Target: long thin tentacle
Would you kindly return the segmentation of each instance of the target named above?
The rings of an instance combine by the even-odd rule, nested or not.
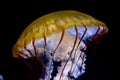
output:
[[[61,78],[63,74],[63,72],[68,62],[71,57],[75,47],[77,40],[77,36],[76,36],[72,50],[66,62],[60,75],[60,76],[59,80],[61,80]],[[75,25],[76,35],[78,35],[77,31],[77,27]]]

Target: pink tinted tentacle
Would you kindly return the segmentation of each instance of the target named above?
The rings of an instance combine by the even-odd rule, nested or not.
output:
[[[24,54],[24,53],[19,51],[19,52],[18,56],[19,54],[23,59],[23,57],[24,55],[27,59],[28,58],[30,57],[26,54]],[[22,55],[23,55],[22,57],[21,55]]]
[[[81,42],[84,37],[84,35],[85,35],[87,31],[87,27],[85,25],[85,30],[82,36],[79,41],[75,51],[74,57],[75,59],[76,52]],[[71,72],[73,67],[73,63],[72,66],[70,70],[70,74]],[[76,64],[77,64],[77,63],[76,62]]]
[[[33,57],[33,56],[32,52],[28,49],[26,48],[26,44],[24,44],[24,49],[30,53],[31,57]]]
[[[82,62],[80,70],[82,70],[82,67],[84,60],[83,60],[85,55],[82,57],[81,58],[82,53],[84,52],[81,52],[81,55],[80,54],[78,61],[77,60],[77,64],[80,58],[82,59]],[[98,37],[98,32],[100,31],[100,27],[99,26],[95,34],[92,38],[93,41],[96,37],[97,35]],[[85,45],[88,47],[90,44],[90,42]],[[74,72],[75,68],[74,69],[72,73]],[[86,47],[82,48],[85,49]],[[86,27],[86,29],[87,29],[87,28]]]
[[[47,38],[44,36],[43,35],[44,41],[44,54],[46,54],[46,51],[45,51],[47,44]],[[49,80],[50,80],[50,72],[49,70],[48,79]]]
[[[33,37],[32,41],[33,49],[34,49],[35,57],[38,57],[37,54],[38,56],[35,45],[35,41]]]
[[[79,69],[82,69],[82,67],[84,60],[83,62],[84,57],[82,58],[81,56],[83,52],[81,52],[77,62],[76,65],[81,57],[82,61],[81,68]],[[96,37],[97,35],[98,37],[98,32],[100,31],[100,27],[98,27],[98,29],[95,34],[92,38],[93,41]],[[90,44],[90,42],[89,42],[86,44],[87,48]],[[75,70],[75,67],[74,70],[73,69],[72,74]],[[83,50],[85,48],[84,46]],[[87,28],[86,29],[87,31]]]
[[[105,27],[103,26],[102,25],[103,29],[101,33],[98,38],[97,38],[94,46],[93,47],[93,51],[95,51],[96,46],[100,45],[101,41],[106,38],[102,38],[104,37],[108,37],[106,36],[104,36],[104,34],[106,31]],[[100,27],[100,26],[99,25],[99,27]]]
[[[63,29],[60,40],[57,46],[54,51],[55,54],[55,52],[59,46],[62,41],[64,36],[64,31],[65,33],[64,29]]]
[[[44,41],[44,53],[46,53],[45,49],[47,44],[47,38],[44,36],[43,35]]]
[[[104,36],[104,33],[106,33],[106,37],[105,35],[106,38],[108,36],[108,32],[107,34],[106,32],[107,28],[106,30],[105,26],[101,26],[103,27],[103,31],[101,35],[101,40]],[[104,39],[105,39],[105,38],[104,37]]]
[[[102,25],[103,29],[98,39],[97,37],[97,40],[99,40],[99,43],[103,37],[105,32],[106,32],[106,30],[104,26],[103,27]]]
[[[44,54],[46,54],[46,51],[45,51],[47,44],[47,38],[44,36],[43,35],[44,41]],[[50,80],[50,72],[49,70],[48,79],[49,80]],[[51,67],[51,66],[50,65],[50,67]]]
[[[78,30],[76,25],[75,25],[76,37],[77,39],[78,37]],[[72,63],[70,71],[71,72],[74,62],[73,60]],[[76,53],[76,48],[75,50],[75,54],[74,52],[73,58],[75,58]],[[75,47],[77,48],[79,46]]]
[[[84,54],[84,52],[80,52],[80,54],[77,61],[73,70],[71,73],[72,75],[75,70],[77,64],[81,57],[82,62],[80,68],[80,72],[82,70],[82,66],[84,62],[84,60],[83,60],[85,55],[83,55]],[[82,48],[85,49],[87,47]],[[82,58],[82,54],[83,56]]]
[[[25,56],[29,58],[30,57],[22,52],[19,52],[18,56],[20,60],[22,60],[32,71],[33,69],[32,67],[28,62],[27,63],[21,55]]]
[[[35,56],[37,60],[42,66],[43,68],[44,66],[44,65],[41,59],[41,58],[38,57],[38,54],[36,50],[35,44],[35,40],[33,39],[32,43],[33,45]],[[44,69],[42,69],[42,72],[44,72]]]
[[[92,38],[91,42],[92,41],[96,39],[96,35],[97,37],[100,30],[100,27],[98,25],[98,28],[96,32]],[[89,45],[89,44],[88,43],[88,45]]]
[[[95,40],[97,35],[97,37],[98,37],[100,29],[100,26],[98,26],[98,28],[95,34],[96,35],[94,35],[92,40]]]
[[[84,56],[86,55],[83,55],[83,57],[81,57],[83,52],[82,51],[78,59],[77,64],[80,58],[82,59],[82,63],[80,69],[81,70],[82,70],[82,66],[84,61]],[[98,27],[98,29],[95,34],[92,38],[92,40],[94,40],[98,34],[99,30],[100,32],[100,27]],[[89,42],[85,45],[88,47],[90,44],[90,42]],[[72,74],[75,70],[75,67],[73,71]],[[86,47],[82,48],[85,49]]]
[[[35,63],[36,64],[36,62],[30,58],[29,57],[27,54],[24,54],[24,53],[19,51],[19,54],[18,55],[20,59],[33,71],[33,69],[32,66],[27,62],[24,60],[23,56],[24,56],[34,62],[33,63]],[[24,47],[26,51],[27,50],[28,52],[31,54],[31,53],[30,53],[31,51],[30,50],[27,50],[27,48],[26,47]],[[24,55],[22,56],[22,55]],[[29,51],[30,51],[30,52]]]
[[[97,39],[96,37],[100,36],[98,35],[100,30],[100,26],[98,26],[98,28],[96,32],[93,36],[91,40],[92,41],[87,42],[87,47],[89,47],[92,43],[93,41]],[[95,51],[94,48],[95,50],[95,44],[92,49],[92,51]],[[94,53],[95,52],[93,52],[93,53]]]
[[[36,50],[35,44],[35,40],[33,38],[32,42],[34,50],[35,56],[40,64],[41,62],[43,67],[43,64],[41,58],[38,57],[38,54]]]
[[[74,69],[70,72],[71,76],[75,70],[77,64],[80,58],[81,58],[82,52],[80,52],[80,54],[76,63]]]
[[[24,59],[22,56],[18,54],[18,58],[26,64],[31,71],[30,70],[30,74],[29,72],[26,76],[26,78],[32,76],[31,73],[32,72],[34,75],[34,71],[32,66],[26,61]],[[21,52],[19,53],[21,54]],[[23,53],[22,52],[22,54],[23,54]]]
[[[29,52],[32,58],[28,58],[37,66],[37,62],[34,60],[34,56],[30,50],[26,48],[26,44],[24,42],[24,49]],[[32,42],[33,48],[34,46],[34,42]],[[40,62],[40,61],[39,60],[39,62]]]
[[[65,31],[63,30],[65,29],[63,29],[60,40],[57,45],[54,51],[54,54],[61,43],[63,39]],[[50,70],[49,73],[48,80],[50,80]],[[50,67],[51,69],[51,64]],[[53,57],[54,57],[54,56],[53,55]]]
[[[100,27],[99,26],[96,32],[93,36],[91,40],[92,41],[90,41],[86,43],[87,49],[91,44],[91,42],[96,39],[96,36],[98,36],[98,32],[100,31]]]
[[[19,51],[19,52],[18,56],[20,60],[24,62],[28,67],[28,69],[29,67],[31,71],[30,72],[34,74],[34,71],[32,66],[29,62],[25,61],[26,60],[22,57],[25,56],[27,58],[31,60],[36,64],[37,63],[30,58],[29,57],[26,53],[25,55],[24,53]],[[33,76],[31,74],[27,74],[27,78],[29,76]],[[23,56],[22,56],[22,55],[23,55]]]
[[[84,25],[85,29],[85,30],[77,46],[76,50],[77,50],[81,42],[85,35],[87,31],[87,27],[85,26]]]
[[[70,53],[70,55],[67,60],[65,64],[61,73],[60,76],[59,80],[61,80],[62,75],[65,68],[69,60],[70,59],[73,52],[76,44],[77,42],[77,36],[76,36],[73,47]],[[75,25],[75,30],[77,30],[77,27]],[[76,35],[79,35],[77,33],[76,31]]]
[[[26,48],[26,45],[25,48],[24,46],[25,50],[29,52],[32,58],[29,58],[33,63],[37,65],[36,61],[32,60],[33,56],[34,57],[32,53],[29,49]]]
[[[103,29],[100,35],[98,34],[100,30],[100,26],[98,26],[99,30],[97,34],[96,42],[94,42],[98,44],[100,41],[104,33],[104,26]],[[96,44],[93,46],[96,47]],[[94,49],[96,48],[92,48]],[[93,51],[94,51],[95,50],[93,50]]]

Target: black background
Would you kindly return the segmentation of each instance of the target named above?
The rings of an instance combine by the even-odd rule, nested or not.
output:
[[[37,0],[29,1],[24,1],[18,0],[16,1],[5,1],[1,3],[1,18],[0,37],[0,74],[2,74],[5,80],[22,80],[21,77],[23,77],[25,75],[26,71],[26,69],[23,63],[20,61],[12,57],[12,48],[14,44],[17,40],[22,31],[26,28],[28,24],[29,24],[34,20],[41,16],[51,12],[62,10],[75,10],[83,12],[88,14],[106,23],[106,24],[109,29],[109,36],[107,40],[108,41],[105,41],[95,54],[92,54],[92,57],[89,59],[92,60],[88,64],[87,72],[82,76],[83,78],[79,80],[112,80],[112,65],[114,65],[110,62],[113,60],[110,56],[113,54],[111,54],[112,46],[112,39],[113,21],[113,15],[114,9],[112,5],[114,5],[114,3],[109,1],[99,0],[69,0],[59,1],[48,0],[43,0],[35,1]]]

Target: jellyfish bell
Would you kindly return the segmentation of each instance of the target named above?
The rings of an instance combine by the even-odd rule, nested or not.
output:
[[[36,60],[42,64],[42,69],[43,67],[42,75],[37,79],[42,80],[75,80],[84,73],[86,68],[85,63],[86,58],[87,60],[87,56],[85,53],[91,42],[95,40],[99,40],[104,34],[108,32],[108,29],[104,23],[96,19],[91,16],[81,12],[70,10],[65,10],[63,11],[59,11],[48,14],[41,17],[32,22],[22,33],[17,41],[13,47],[13,57],[23,59],[35,58]],[[28,64],[32,69],[31,65],[26,62],[26,64]],[[30,60],[34,62],[34,59],[30,59]]]

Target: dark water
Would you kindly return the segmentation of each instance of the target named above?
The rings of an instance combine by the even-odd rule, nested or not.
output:
[[[109,56],[113,55],[111,54],[112,38],[112,28],[113,24],[112,23],[112,19],[113,17],[111,12],[112,10],[111,5],[110,3],[106,5],[103,0],[87,0],[63,1],[36,1],[34,0],[26,2],[25,1],[17,0],[19,1],[14,1],[14,3],[10,1],[6,2],[2,2],[3,5],[1,10],[1,23],[2,25],[0,31],[0,74],[3,75],[4,80],[23,80],[23,79],[29,71],[28,67],[21,61],[12,57],[12,48],[14,44],[23,30],[25,29],[27,25],[37,18],[45,14],[55,11],[69,9],[76,10],[87,13],[88,14],[106,23],[110,31],[109,30],[109,35],[107,40],[102,42],[102,43],[99,48],[98,47],[93,55],[91,52],[88,52],[87,66],[86,73],[77,80],[112,80],[112,64],[109,62],[113,59]],[[38,70],[38,73],[40,73],[41,70]],[[111,8],[110,10],[108,9]]]

